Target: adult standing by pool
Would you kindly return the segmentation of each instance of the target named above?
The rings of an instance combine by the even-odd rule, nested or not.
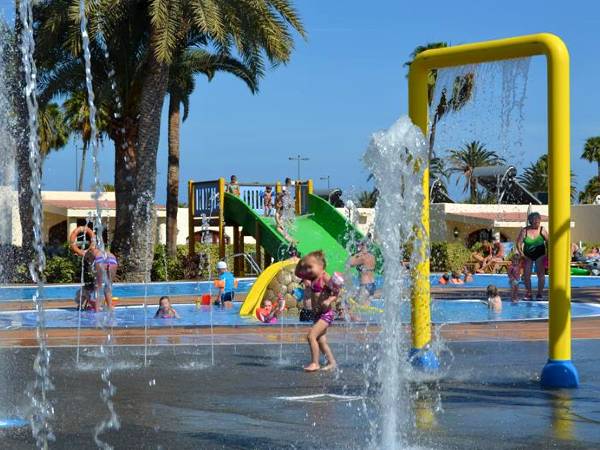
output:
[[[526,290],[526,299],[532,299],[531,276],[533,263],[535,262],[538,281],[537,295],[536,299],[541,301],[545,282],[545,268],[546,248],[548,241],[548,236],[547,232],[541,225],[541,217],[539,213],[534,212],[529,214],[527,219],[528,225],[521,230],[516,242],[517,250],[523,257],[525,262],[524,269],[524,279]]]
[[[360,276],[360,297],[366,296],[368,300],[374,295],[376,287],[375,282],[375,278],[376,258],[369,250],[367,240],[359,242],[358,247],[358,252],[349,259],[349,265],[356,268]]]

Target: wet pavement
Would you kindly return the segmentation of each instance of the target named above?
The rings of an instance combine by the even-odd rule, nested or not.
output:
[[[367,388],[363,371],[365,349],[362,345],[338,343],[333,346],[341,367],[337,373],[304,374],[300,368],[309,356],[305,344],[215,346],[213,366],[210,346],[158,346],[147,349],[148,366],[144,367],[144,347],[115,347],[110,355],[114,365],[112,380],[117,387],[115,404],[121,420],[121,430],[106,432],[100,437],[118,449],[317,448],[366,448],[370,442],[372,425],[376,425],[381,417],[375,406],[377,387],[372,384]],[[410,423],[406,431],[406,447],[445,449],[587,449],[600,448],[600,340],[574,341],[574,360],[580,372],[582,383],[580,389],[569,391],[550,391],[539,388],[538,377],[546,358],[546,344],[542,342],[452,342],[443,356],[447,367],[439,378],[409,384]],[[53,348],[51,367],[55,388],[51,393],[56,412],[54,423],[56,438],[51,449],[95,448],[93,431],[96,424],[109,415],[99,395],[102,386],[100,371],[105,362],[97,347],[82,348],[79,365],[75,363],[76,348]],[[25,388],[32,380],[32,367],[35,348],[2,348],[0,352],[3,363],[0,367],[0,406],[3,417],[25,415],[27,402]],[[0,449],[33,449],[33,441],[27,428],[8,428],[0,431]]]

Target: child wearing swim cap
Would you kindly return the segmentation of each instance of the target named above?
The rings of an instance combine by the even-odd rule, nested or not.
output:
[[[319,370],[332,370],[336,368],[336,361],[327,342],[326,333],[329,326],[334,321],[334,311],[333,307],[343,283],[343,279],[339,273],[331,277],[325,272],[326,264],[324,253],[318,250],[305,255],[298,264],[296,273],[301,274],[303,279],[311,284],[307,289],[310,294],[314,317],[314,322],[307,336],[307,340],[309,344],[311,353],[311,362],[303,368],[307,372],[315,372]],[[321,351],[327,359],[327,365],[321,368],[319,362]]]

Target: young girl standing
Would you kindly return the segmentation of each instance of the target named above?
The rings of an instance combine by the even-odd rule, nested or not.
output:
[[[341,277],[337,274],[332,278],[325,272],[326,261],[322,250],[308,253],[298,264],[299,271],[310,286],[307,290],[310,295],[314,316],[314,323],[307,337],[311,353],[311,362],[303,368],[307,372],[314,372],[320,370],[333,370],[336,366],[336,362],[332,352],[327,342],[326,333],[329,326],[334,321],[334,312],[333,305],[337,298],[340,288],[343,284],[343,279],[340,283]],[[320,353],[324,354],[327,359],[327,365],[321,368],[319,362]]]

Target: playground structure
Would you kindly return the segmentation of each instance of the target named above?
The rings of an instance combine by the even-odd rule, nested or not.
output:
[[[282,192],[281,182],[267,183],[240,183],[240,197],[227,193],[225,178],[211,181],[189,182],[188,186],[189,202],[189,254],[194,255],[196,251],[196,232],[199,227],[218,227],[219,241],[219,258],[225,258],[225,226],[231,226],[233,230],[234,275],[243,277],[245,260],[243,246],[244,236],[252,236],[256,242],[256,253],[252,259],[261,273],[256,283],[257,287],[249,293],[246,300],[254,304],[261,301],[264,291],[259,291],[258,286],[266,286],[279,271],[264,271],[273,263],[288,259],[290,247],[294,244],[301,255],[320,249],[325,252],[327,259],[327,270],[331,273],[338,271],[343,272],[348,258],[347,245],[351,238],[362,238],[360,232],[328,202],[314,193],[312,180],[298,181],[294,184],[295,195],[294,208],[296,217],[292,229],[287,231],[295,242],[289,242],[277,228],[273,217],[264,215],[264,200],[263,193],[266,186],[274,187],[274,193],[278,194]]]
[[[570,119],[569,86],[569,53],[560,37],[546,33],[510,38],[429,50],[419,54],[411,64],[409,74],[409,114],[413,122],[427,135],[428,129],[428,82],[430,70],[472,64],[543,55],[547,61],[548,93],[548,147],[549,166],[548,170],[549,204],[549,358],[541,373],[541,386],[556,388],[570,388],[579,386],[579,375],[571,360],[571,328],[570,243]],[[429,261],[425,257],[417,269],[412,302],[412,341],[413,353],[418,356],[417,364],[432,368],[438,366],[434,354],[428,349],[431,339]],[[429,234],[429,170],[426,168],[423,178],[424,199],[422,213],[422,220],[425,232]],[[429,239],[424,239],[423,256],[427,254],[426,244]]]

